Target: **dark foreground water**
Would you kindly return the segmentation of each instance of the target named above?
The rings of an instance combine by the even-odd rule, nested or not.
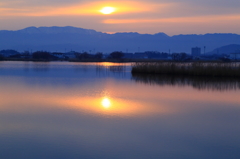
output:
[[[79,63],[57,62],[46,63],[30,62],[0,62],[0,159],[108,159],[229,159],[240,159],[240,82],[235,79],[218,79],[150,76],[130,75],[131,64],[93,63]]]

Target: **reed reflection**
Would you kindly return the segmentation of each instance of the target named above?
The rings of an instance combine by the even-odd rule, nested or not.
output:
[[[98,63],[96,66],[96,72],[98,75],[102,75],[117,74],[123,76],[123,77],[126,76],[126,72],[128,71],[127,69],[129,65],[130,67],[130,62],[129,64],[123,63],[116,63],[104,62],[102,63]]]
[[[211,77],[200,77],[180,76],[160,75],[132,74],[132,78],[135,82],[147,84],[152,85],[157,85],[162,86],[166,85],[179,86],[190,86],[195,89],[202,90],[222,91],[233,90],[239,90],[240,88],[240,80],[239,78],[235,78]]]
[[[49,71],[50,67],[50,63],[48,62],[33,62],[32,65],[33,70],[32,68],[32,70],[36,72],[45,72]]]

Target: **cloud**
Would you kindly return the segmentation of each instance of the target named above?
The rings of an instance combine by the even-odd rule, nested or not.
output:
[[[51,16],[74,15],[100,15],[99,11],[102,7],[107,6],[112,6],[118,9],[115,15],[123,14],[127,14],[133,18],[137,18],[141,16],[152,18],[157,17],[163,18],[164,17],[180,17],[192,15],[193,16],[211,15],[228,14],[233,14],[240,13],[239,8],[235,5],[240,5],[240,1],[233,0],[229,0],[226,5],[226,0],[217,1],[215,0],[206,1],[206,0],[194,2],[189,0],[167,0],[169,1],[164,0],[160,1],[152,0],[148,1],[144,0],[121,1],[117,0],[109,1],[91,0],[93,1],[79,0],[71,0],[67,1],[63,0],[53,0],[49,1],[45,0],[13,0],[9,2],[6,1],[0,2],[0,10],[1,16]],[[138,15],[134,15],[134,13],[139,13]]]
[[[157,12],[158,9],[167,6],[164,4],[146,3],[142,2],[130,1],[105,1],[97,2],[99,1],[96,2],[80,3],[72,5],[62,6],[41,6],[25,7],[21,7],[13,8],[15,7],[4,8],[0,8],[0,11],[1,15],[10,16],[51,16],[72,15],[100,15],[100,9],[106,6],[111,6],[116,8],[116,14],[140,13],[153,12]]]
[[[32,7],[37,6],[42,7],[46,6],[44,7],[55,6],[61,6],[66,5],[73,4],[81,2],[80,0],[51,0],[52,1],[46,0],[2,0],[2,2],[1,2],[4,7],[14,7],[12,8],[19,7]]]
[[[153,19],[107,19],[102,21],[103,23],[110,24],[116,24],[133,23],[202,23],[218,21],[223,21],[236,20],[240,20],[240,15],[226,15],[220,16],[222,15],[217,15],[215,16],[208,16],[190,17],[183,17],[171,18]]]
[[[1,0],[0,5],[0,6],[8,8],[20,8],[25,7],[23,8],[32,7],[50,7],[69,6],[81,4],[92,3],[105,3],[110,1],[102,0]],[[182,6],[190,6],[196,9],[199,8],[205,8],[203,7],[210,8],[219,8],[217,9],[226,8],[239,8],[240,4],[240,0],[203,0],[199,1],[195,0],[131,0],[137,4],[137,3],[141,4],[145,3],[146,4],[166,4],[173,3],[178,4]],[[109,2],[116,3],[123,5],[128,6],[128,1],[112,0]],[[131,8],[135,8],[135,6],[130,6]]]
[[[196,7],[209,7],[214,8],[212,7],[217,8],[239,8],[240,4],[240,1],[238,0],[160,0],[162,1],[156,0],[148,0],[152,2],[170,3],[177,3],[185,5],[190,5]],[[144,1],[146,0],[142,0]]]

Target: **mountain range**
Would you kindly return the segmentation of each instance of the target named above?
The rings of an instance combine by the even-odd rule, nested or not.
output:
[[[134,52],[152,51],[167,52],[183,52],[190,53],[192,47],[201,47],[203,52],[204,45],[206,48],[206,52],[213,53],[220,53],[213,49],[215,49],[227,45],[235,46],[231,44],[240,45],[240,35],[236,34],[228,33],[220,33],[199,35],[195,34],[184,35],[180,34],[180,35],[169,36],[165,33],[149,34],[142,34],[135,32],[126,32],[111,34],[100,32],[95,31],[95,30],[79,28],[69,26],[65,27],[59,27],[55,26],[53,27],[30,27],[20,30],[13,31],[7,30],[0,30],[0,50],[9,49],[13,49],[19,51],[35,51],[39,50],[67,52],[72,50],[81,52],[86,51],[92,53],[98,52],[109,53],[113,51]]]
[[[236,53],[240,53],[240,45],[238,44],[230,44],[232,45],[228,45],[217,48],[210,52],[207,53],[209,54],[225,54]]]

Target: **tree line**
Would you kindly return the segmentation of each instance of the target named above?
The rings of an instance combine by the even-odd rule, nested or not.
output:
[[[24,59],[43,60],[49,61],[52,60],[59,60],[57,59],[65,60],[70,60],[69,53],[54,52],[42,51],[36,51],[32,53],[26,51],[22,53],[20,53],[14,50],[3,50],[1,51],[0,52],[0,60],[9,59]],[[119,51],[115,51],[107,55],[102,54],[104,53],[98,52],[95,54],[91,54],[87,52],[79,53],[81,52],[71,52],[71,53],[74,57],[74,59],[79,60],[93,60],[112,59],[121,59],[124,55],[125,54]],[[59,57],[61,55],[63,56]],[[60,55],[58,56],[56,55]]]

